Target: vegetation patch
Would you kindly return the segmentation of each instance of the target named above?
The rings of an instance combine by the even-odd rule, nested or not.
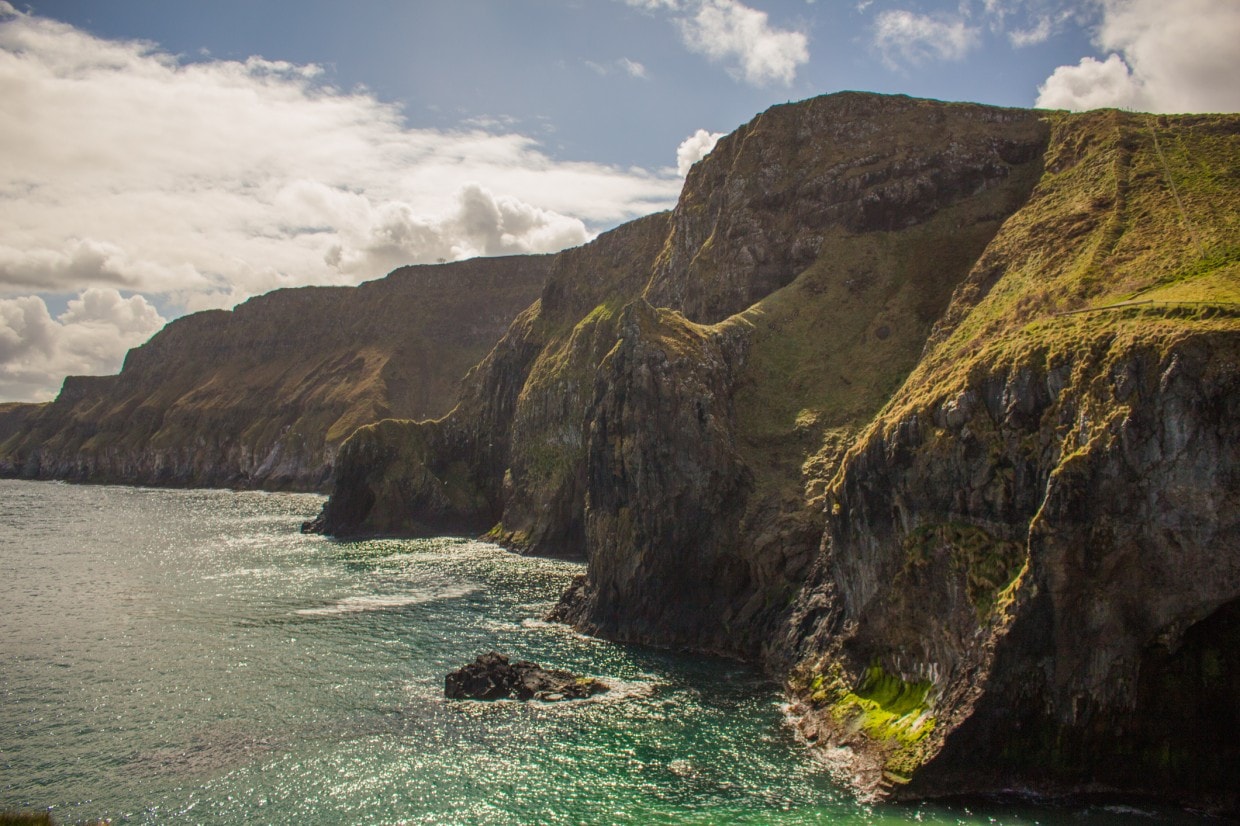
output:
[[[888,673],[878,663],[867,668],[859,686],[834,702],[832,711],[838,720],[851,719],[872,738],[881,741],[894,741],[901,745],[910,745],[920,741],[933,730],[935,722],[929,700],[932,684],[928,681],[907,682],[899,676]]]
[[[1022,543],[996,538],[985,530],[974,525],[953,522],[920,526],[909,534],[903,543],[908,566],[925,566],[938,556],[946,555],[955,569],[965,576],[967,597],[976,610],[979,622],[985,622],[992,614],[1001,597],[1019,576],[1026,562],[1025,548]]]

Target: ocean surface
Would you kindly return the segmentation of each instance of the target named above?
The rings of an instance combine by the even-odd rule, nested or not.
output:
[[[978,824],[1192,822],[1186,817],[1119,806],[1071,809],[1002,806],[890,807],[862,806],[838,788],[786,725],[778,688],[744,665],[592,640],[539,620],[580,566],[562,561],[523,558],[483,543],[457,539],[344,543],[299,534],[299,523],[317,512],[323,498],[312,495],[160,490],[0,480],[0,811],[49,809],[61,824],[108,817],[115,823],[480,824]],[[571,703],[461,702],[442,699],[443,674],[492,649],[611,681],[617,689],[596,699]]]

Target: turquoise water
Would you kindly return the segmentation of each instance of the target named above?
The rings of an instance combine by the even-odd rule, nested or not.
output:
[[[784,725],[778,690],[742,665],[602,642],[538,621],[579,567],[571,563],[517,557],[487,544],[455,539],[337,543],[297,532],[323,501],[311,495],[159,490],[0,481],[0,575],[5,590],[0,632],[0,810],[50,810],[61,823],[106,817],[117,823],[704,824],[1129,822],[1132,810],[866,808],[839,791]],[[491,649],[613,681],[619,689],[595,701],[553,704],[450,702],[442,698],[443,674]]]

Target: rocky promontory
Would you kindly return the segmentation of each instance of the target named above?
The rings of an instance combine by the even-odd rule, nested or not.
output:
[[[479,531],[521,552],[584,555],[589,566],[551,615],[595,635],[757,659],[789,687],[807,739],[852,750],[851,781],[879,797],[918,798],[1019,789],[1044,794],[1122,793],[1234,812],[1240,809],[1240,681],[1235,616],[1240,600],[1240,170],[1240,117],[1039,112],[846,93],[773,108],[727,137],[691,171],[675,210],[624,226],[556,261],[541,296],[467,380],[461,407],[433,424],[384,423],[360,429],[343,447],[334,490],[315,528],[338,535]]]

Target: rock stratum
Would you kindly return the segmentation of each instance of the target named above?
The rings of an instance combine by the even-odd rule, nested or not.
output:
[[[593,635],[760,661],[793,695],[796,725],[862,794],[899,799],[1010,791],[1134,796],[1240,813],[1240,187],[1240,116],[1044,112],[847,93],[771,108],[724,139],[690,171],[676,209],[628,223],[581,247],[539,259],[541,289],[462,381],[454,410],[432,421],[357,416],[332,431],[362,423],[338,449],[331,496],[308,528],[337,536],[482,534],[523,553],[585,557],[588,566],[551,615]],[[29,433],[45,414],[13,409],[0,418],[0,433]],[[71,448],[49,451],[61,431],[49,425],[32,448],[80,462]]]
[[[481,533],[524,553],[585,556],[589,566],[551,615],[594,635],[755,659],[788,684],[799,728],[867,795],[910,799],[1013,790],[1049,794],[1128,794],[1235,813],[1240,776],[1240,460],[1240,117],[1038,112],[847,93],[773,108],[724,139],[690,172],[676,209],[631,223],[554,259],[543,291],[466,381],[459,408],[435,423],[382,422],[359,429],[342,447],[334,491],[312,528],[336,535]]]
[[[147,343],[129,352],[119,376],[67,378],[56,401],[41,405],[0,405],[0,475],[87,482],[315,490],[328,485],[338,447],[358,426],[391,417],[434,418],[446,414],[456,403],[461,377],[489,351],[516,315],[538,295],[549,263],[545,255],[402,268],[358,287],[317,287],[280,290],[245,302],[232,311],[204,311],[173,321]]]

